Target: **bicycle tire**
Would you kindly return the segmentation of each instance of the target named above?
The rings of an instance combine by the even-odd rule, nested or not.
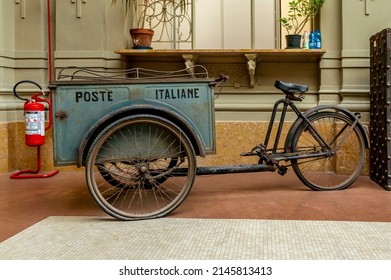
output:
[[[329,155],[304,159],[296,159],[291,161],[293,169],[297,176],[305,185],[314,190],[341,190],[346,188],[353,184],[359,176],[363,167],[365,160],[365,145],[363,136],[357,126],[352,127],[354,121],[344,114],[336,112],[318,112],[308,118],[310,122],[316,129],[321,136],[332,148]],[[320,145],[310,127],[307,123],[304,122],[297,130],[292,139],[292,152],[300,154],[315,155],[328,150],[324,145]]]
[[[93,198],[100,208],[112,217],[122,220],[136,220],[156,218],[164,216],[176,209],[183,201],[191,190],[196,174],[196,156],[191,142],[181,129],[174,124],[160,117],[151,115],[137,115],[123,118],[116,121],[103,130],[95,139],[88,152],[86,163],[86,178],[89,190]],[[175,169],[181,169],[182,176],[175,176]],[[105,164],[112,167],[101,171]],[[119,186],[115,185],[115,181],[119,181]],[[115,178],[112,182],[109,178]]]

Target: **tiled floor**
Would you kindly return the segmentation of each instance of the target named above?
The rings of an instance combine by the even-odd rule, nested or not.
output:
[[[391,223],[368,222],[273,220],[245,219],[209,219],[167,218],[130,222],[114,222],[110,219],[91,217],[50,217],[0,244],[0,260],[129,260],[391,260]]]
[[[288,174],[283,177],[275,173],[248,173],[244,174],[215,175],[198,177],[189,195],[178,209],[170,214],[168,218],[239,219],[274,220],[354,221],[359,222],[391,222],[391,192],[385,190],[372,181],[367,177],[360,177],[358,181],[348,189],[342,191],[320,192],[309,190],[292,174]],[[99,216],[108,217],[96,206],[87,189],[83,172],[61,172],[52,178],[40,179],[10,179],[8,174],[0,175],[0,242],[7,239],[30,226],[51,216]],[[128,224],[134,222],[122,222]]]

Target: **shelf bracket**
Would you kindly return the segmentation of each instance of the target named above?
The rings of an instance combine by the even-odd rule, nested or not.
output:
[[[182,56],[185,60],[185,66],[187,70],[190,74],[194,74],[194,70],[195,62],[197,58],[197,56],[193,54],[182,54]]]
[[[247,67],[250,80],[250,87],[253,88],[254,88],[255,82],[255,76],[256,62],[257,54],[245,54],[246,57],[248,61],[247,62]]]

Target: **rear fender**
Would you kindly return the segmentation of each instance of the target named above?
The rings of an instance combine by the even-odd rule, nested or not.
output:
[[[339,106],[331,105],[325,105],[321,106],[318,106],[314,108],[307,110],[303,115],[307,118],[314,114],[318,112],[327,111],[335,112],[336,111],[346,115],[353,121],[358,120],[357,125],[364,139],[366,148],[370,148],[369,134],[366,126],[360,121],[358,116],[353,113],[345,108]],[[290,152],[291,150],[293,136],[299,127],[304,121],[303,118],[297,118],[291,127],[287,135],[285,143],[285,152]]]

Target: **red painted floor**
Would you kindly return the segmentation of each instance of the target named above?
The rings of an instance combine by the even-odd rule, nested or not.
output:
[[[181,206],[167,217],[178,218],[182,217],[191,218],[275,219],[303,220],[373,221],[380,222],[391,222],[391,192],[384,189],[367,177],[360,177],[358,181],[348,189],[342,191],[320,192],[310,190],[299,181],[294,174],[288,174],[282,177],[276,173],[247,173],[243,174],[211,175],[197,178],[192,190]],[[87,188],[83,172],[61,172],[53,177],[44,179],[10,179],[8,174],[0,175],[0,242],[49,216],[89,216],[106,215],[94,202]]]

